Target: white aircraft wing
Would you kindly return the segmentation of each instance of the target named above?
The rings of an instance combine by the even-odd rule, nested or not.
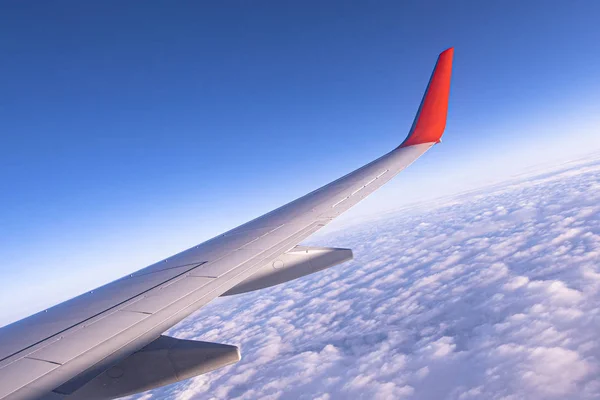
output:
[[[303,247],[298,244],[381,186],[413,162],[439,141],[445,128],[452,66],[453,48],[441,53],[408,136],[402,144],[387,154],[333,182],[273,211],[190,249],[101,287],[0,329],[0,399],[109,399],[139,392],[191,377],[238,361],[240,357],[238,347],[227,345],[178,339],[160,335],[165,331],[218,296],[247,292],[290,280],[340,263],[353,257],[349,249]]]

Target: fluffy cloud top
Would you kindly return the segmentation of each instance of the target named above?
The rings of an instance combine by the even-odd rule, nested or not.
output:
[[[167,398],[184,399],[405,399],[535,399],[568,398],[591,399],[600,397],[600,222],[600,163],[593,162],[429,205],[428,210],[402,212],[382,222],[366,224],[347,232],[333,234],[313,244],[353,248],[356,260],[278,287],[215,301],[170,331],[173,336],[241,345],[243,359],[238,364],[137,397],[143,399]]]

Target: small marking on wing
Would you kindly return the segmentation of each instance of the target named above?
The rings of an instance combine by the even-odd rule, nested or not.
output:
[[[388,172],[389,172],[389,169],[387,169],[381,173],[374,178],[372,179],[364,185],[359,188],[353,192],[348,196],[347,196],[341,200],[332,205],[332,208],[334,208],[351,197],[355,195],[368,186],[374,182]]]
[[[56,362],[42,359],[28,356],[29,357],[24,357],[24,358],[33,360],[43,362],[52,364],[60,366],[64,365],[63,364]]]

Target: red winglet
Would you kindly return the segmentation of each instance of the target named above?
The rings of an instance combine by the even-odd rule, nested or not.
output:
[[[439,142],[444,131],[446,123],[451,76],[453,55],[454,49],[450,48],[440,54],[414,121],[408,136],[399,147],[406,147],[418,144],[427,143],[435,143]]]

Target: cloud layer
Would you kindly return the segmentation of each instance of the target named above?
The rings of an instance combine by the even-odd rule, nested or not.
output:
[[[313,244],[353,248],[356,260],[290,283],[262,291],[215,301],[170,331],[171,336],[241,345],[243,361],[224,369],[136,397],[140,399],[170,398],[181,399],[405,399],[537,399],[568,398],[591,399],[600,397],[600,189],[600,163],[592,162],[444,201],[421,210],[399,213],[378,223],[366,223],[347,232],[335,233]]]

